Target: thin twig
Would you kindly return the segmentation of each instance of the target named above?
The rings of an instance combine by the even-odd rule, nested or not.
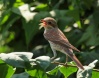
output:
[[[75,65],[68,64],[57,62],[52,62],[53,64],[57,64],[65,66],[78,67]]]
[[[78,67],[76,65],[66,64],[58,62],[51,62],[51,63],[59,65],[67,66],[68,68],[68,66],[73,67]],[[99,72],[99,69],[93,69],[93,71]]]
[[[99,70],[97,69],[93,69],[93,71],[95,71],[99,72]]]

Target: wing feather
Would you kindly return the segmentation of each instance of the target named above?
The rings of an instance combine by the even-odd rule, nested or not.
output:
[[[79,50],[72,45],[70,44],[68,40],[62,32],[58,29],[53,29],[55,30],[52,29],[47,32],[45,33],[44,34],[45,39],[46,39],[56,44],[61,45],[61,46],[70,48],[79,52],[81,52]]]

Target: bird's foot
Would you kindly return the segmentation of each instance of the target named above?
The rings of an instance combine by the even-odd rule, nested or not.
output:
[[[66,61],[64,65],[64,66],[68,67],[68,65]]]
[[[54,60],[55,58],[56,57],[52,57],[51,60]]]
[[[66,61],[64,65],[64,66],[68,67],[68,63],[67,65],[68,60],[68,56],[66,54]]]

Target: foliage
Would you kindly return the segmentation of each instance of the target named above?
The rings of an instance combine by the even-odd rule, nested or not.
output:
[[[99,54],[98,56],[99,46],[99,18],[99,1],[97,0],[47,0],[0,0],[0,53],[1,51],[0,58],[0,71],[3,73],[0,73],[1,78],[26,78],[55,78],[76,78],[75,73],[75,72],[79,73],[76,67],[69,66],[67,67],[62,66],[64,65],[59,65],[53,64],[50,58],[51,57],[53,56],[52,52],[48,43],[44,38],[43,35],[43,29],[39,29],[39,23],[40,19],[50,16],[56,19],[60,29],[62,30],[72,44],[80,50],[81,50],[81,53],[75,53],[75,54],[79,59],[82,63],[84,65],[88,65],[91,63],[95,66],[94,60],[99,60]],[[88,71],[83,71],[83,77],[86,74],[91,76],[87,77],[86,75],[87,78],[93,77],[91,78],[98,78],[99,74],[98,76],[99,71],[97,70],[93,70],[92,72],[93,67]],[[66,58],[64,54],[60,53],[58,53],[58,55],[55,61],[63,62],[65,61],[64,59]],[[99,67],[99,63],[98,61],[95,68],[98,69]],[[80,73],[81,75],[82,73],[82,69]],[[79,78],[79,76],[77,73],[77,77]],[[86,68],[88,69],[89,66]]]

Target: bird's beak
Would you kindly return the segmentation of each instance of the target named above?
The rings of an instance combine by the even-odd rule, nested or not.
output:
[[[39,24],[40,26],[39,30],[40,29],[45,26],[47,25],[46,21],[43,19],[40,20],[41,23]]]

